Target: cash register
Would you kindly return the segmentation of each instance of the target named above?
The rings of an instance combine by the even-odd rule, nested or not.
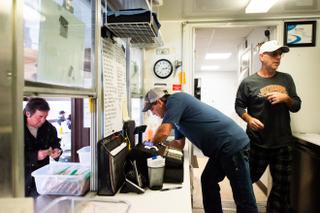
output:
[[[143,141],[142,135],[146,128],[144,124],[143,126],[136,127],[135,132],[138,136],[138,142],[136,146],[130,151],[128,155],[128,159],[132,161],[136,161],[137,169],[146,180],[144,184],[145,186],[148,182],[147,158],[154,156],[159,155],[163,156],[166,160],[165,170],[164,177],[164,183],[179,183],[183,182],[183,164],[184,158],[183,151],[181,150],[169,147],[163,144],[154,144],[149,141]]]
[[[148,175],[147,158],[158,155],[163,156],[166,160],[164,176],[164,183],[179,183],[183,182],[183,164],[184,158],[183,151],[166,146],[162,144],[154,144],[149,141],[143,141],[143,133],[146,129],[145,125],[136,127],[132,124],[128,125],[125,125],[124,131],[117,132],[103,139],[98,142],[98,195],[114,195],[121,187],[121,192],[130,192],[143,193],[145,188],[148,184]],[[136,144],[134,140],[134,135],[138,135],[138,143]],[[130,140],[128,136],[132,136]]]

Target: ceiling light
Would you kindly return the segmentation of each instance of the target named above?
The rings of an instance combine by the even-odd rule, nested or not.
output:
[[[208,71],[217,70],[221,67],[214,65],[203,65],[205,66],[201,66],[201,70],[204,71]]]
[[[249,4],[247,6],[245,10],[245,13],[264,13],[268,12],[268,10],[279,0],[251,0]]]
[[[229,57],[233,54],[231,53],[208,53],[205,55],[205,59],[207,60],[220,59],[226,59],[231,58]]]

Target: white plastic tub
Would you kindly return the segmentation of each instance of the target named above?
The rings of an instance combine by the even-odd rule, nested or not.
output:
[[[97,213],[101,212],[108,213],[128,213],[131,207],[130,203],[124,200],[113,199],[101,197],[97,198],[70,197],[66,196],[67,197],[61,197],[57,198],[50,203],[45,208],[41,209],[41,213],[58,213],[56,212],[63,213]]]
[[[79,162],[82,164],[86,164],[90,165],[91,163],[91,150],[90,146],[87,146],[83,147],[77,151],[77,152],[79,156]]]
[[[44,195],[44,194],[51,195],[83,195],[89,188],[89,182],[91,174],[89,165],[82,164],[78,163],[62,163],[58,162],[56,163],[52,163],[47,165],[32,172],[32,176],[35,178],[36,186],[38,193]]]

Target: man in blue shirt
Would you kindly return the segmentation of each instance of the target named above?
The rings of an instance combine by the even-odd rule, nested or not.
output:
[[[183,149],[186,137],[204,153],[209,159],[201,177],[203,201],[205,212],[222,212],[219,182],[223,180],[225,176],[229,179],[232,189],[235,202],[237,206],[237,212],[249,213],[254,212],[258,212],[251,182],[248,163],[249,139],[244,131],[232,120],[219,111],[188,94],[181,92],[170,95],[166,90],[159,88],[153,88],[145,95],[145,105],[143,111],[145,112],[149,110],[155,115],[163,119],[162,123],[154,135],[153,142],[158,143],[164,142],[174,128],[175,132],[175,140],[171,141],[169,145],[173,147]]]

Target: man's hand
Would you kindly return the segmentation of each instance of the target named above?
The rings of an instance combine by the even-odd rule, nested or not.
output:
[[[170,147],[176,148],[181,150],[183,149],[185,145],[185,141],[183,140],[173,140],[167,145]]]
[[[44,159],[51,154],[52,151],[51,146],[49,149],[43,150],[39,150],[38,153],[37,159],[39,160],[43,160]]]
[[[272,105],[280,103],[285,103],[289,105],[287,106],[290,106],[290,102],[291,98],[285,93],[275,92],[270,92],[272,93],[268,93],[266,97],[267,99]]]
[[[255,118],[251,117],[248,122],[248,126],[251,130],[256,131],[260,130],[264,128],[264,124],[259,120]]]
[[[58,158],[61,154],[61,150],[57,148],[53,149],[50,156],[54,159]]]
[[[259,120],[258,119],[253,117],[246,112],[242,114],[242,118],[246,123],[247,121],[248,127],[248,128],[254,131],[256,131],[260,130],[264,128],[264,124]]]

